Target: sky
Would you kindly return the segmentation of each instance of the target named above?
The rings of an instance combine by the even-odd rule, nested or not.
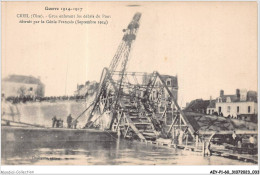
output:
[[[179,104],[184,107],[188,101],[199,98],[207,99],[211,97],[216,98],[219,94],[220,89],[224,90],[226,94],[235,94],[236,88],[244,88],[248,90],[257,90],[257,2],[2,2],[2,78],[11,74],[32,75],[40,78],[46,87],[45,96],[72,95],[78,84],[82,84],[86,81],[99,81],[103,67],[108,67],[123,36],[122,29],[126,28],[136,11],[142,13],[139,31],[131,53],[127,71],[150,72],[157,71],[161,74],[177,75],[179,83]],[[42,16],[68,14],[101,14],[112,16],[108,20],[108,25],[35,24],[20,24],[16,14],[25,14],[44,14]],[[46,6],[63,8],[68,7],[83,8],[82,12],[74,12],[48,11],[44,10]]]

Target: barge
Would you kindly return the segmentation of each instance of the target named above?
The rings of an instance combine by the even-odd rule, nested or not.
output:
[[[37,128],[29,127],[7,126],[1,126],[1,139],[2,143],[13,142],[46,142],[75,141],[81,141],[85,142],[96,141],[103,141],[107,142],[116,140],[117,138],[117,133],[112,131],[105,131],[94,129],[80,129],[58,128]]]

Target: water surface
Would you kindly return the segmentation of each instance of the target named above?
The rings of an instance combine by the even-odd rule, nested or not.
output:
[[[204,157],[198,153],[165,147],[158,147],[155,145],[147,145],[143,143],[127,141],[127,140],[118,139],[112,142],[52,142],[50,143],[42,142],[32,143],[34,142],[27,143],[9,142],[2,145],[2,164],[11,165],[248,165],[253,164],[235,160],[219,157],[218,156]]]

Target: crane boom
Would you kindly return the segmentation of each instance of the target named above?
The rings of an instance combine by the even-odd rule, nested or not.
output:
[[[138,31],[139,27],[139,22],[141,17],[141,13],[136,13],[133,18],[132,20],[127,27],[127,29],[123,29],[124,35],[120,44],[115,55],[114,56],[110,64],[109,69],[110,72],[116,71],[118,66],[120,62],[122,62],[121,69],[119,69],[119,71],[123,71],[124,67],[125,68],[128,61],[128,57],[131,50],[131,47],[133,42],[136,38],[136,35]]]
[[[120,94],[120,92],[121,86],[129,59],[130,52],[134,41],[136,39],[136,35],[138,31],[139,27],[140,17],[141,19],[141,13],[136,13],[129,24],[126,29],[123,29],[124,34],[121,42],[109,66],[108,71],[109,72],[111,73],[115,71],[119,71],[121,75],[120,76],[118,81],[120,82],[118,88],[119,90],[116,95],[115,103],[116,105]],[[90,122],[93,116],[93,112],[99,107],[100,99],[101,95],[106,93],[107,88],[110,82],[108,80],[109,73],[101,77],[101,78],[99,87],[94,101],[94,105],[92,110],[88,119],[88,122]]]

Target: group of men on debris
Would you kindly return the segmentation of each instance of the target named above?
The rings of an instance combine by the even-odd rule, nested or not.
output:
[[[241,135],[240,137],[237,136],[235,131],[234,130],[232,135],[233,145],[239,148],[243,147],[242,146],[242,139]],[[256,140],[254,136],[252,135],[250,135],[248,141],[249,139],[248,148],[254,148],[255,146]]]
[[[55,128],[53,127],[59,128],[63,128],[63,121],[60,117],[60,119],[55,118],[57,117],[55,115],[52,119],[52,127]]]
[[[67,117],[67,128],[72,128],[76,129],[77,127],[77,125],[78,121],[76,120],[73,121],[73,119],[70,113]],[[52,119],[52,127],[55,128],[53,127],[59,128],[63,128],[63,121],[60,117],[60,119],[55,118],[57,117],[55,115]]]

